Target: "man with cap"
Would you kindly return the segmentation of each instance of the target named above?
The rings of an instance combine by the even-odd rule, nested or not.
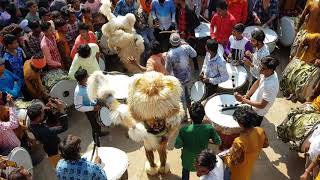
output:
[[[26,91],[28,92],[29,97],[26,97],[26,95],[25,95],[25,99],[29,100],[36,99],[40,99],[46,102],[48,100],[49,96],[45,88],[42,84],[40,73],[41,69],[45,67],[46,65],[46,61],[41,53],[36,55],[31,58],[31,59],[26,61],[24,65],[24,74]]]
[[[182,84],[184,93],[182,99],[185,111],[187,110],[187,108],[191,103],[188,90],[188,84],[191,80],[192,76],[191,71],[191,67],[189,63],[189,58],[193,58],[197,56],[197,54],[195,50],[189,45],[186,42],[182,41],[178,33],[172,33],[169,40],[172,47],[168,52],[167,54],[167,58],[165,66],[166,70],[169,74],[174,75],[181,83]]]
[[[5,69],[5,60],[2,58],[0,58],[0,90],[1,92],[5,92],[11,95],[14,99],[18,98],[21,94],[21,88],[23,85],[23,80],[21,79],[16,75],[9,71]]]

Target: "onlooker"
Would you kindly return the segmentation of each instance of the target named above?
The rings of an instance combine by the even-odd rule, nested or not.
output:
[[[7,10],[8,5],[9,7],[10,2],[8,1],[1,1],[0,4],[0,13],[1,11],[0,18],[0,28],[2,28],[10,24],[12,20],[11,20],[12,18],[8,11]]]
[[[205,115],[204,106],[200,103],[195,103],[191,105],[189,114],[192,120],[193,124],[184,126],[180,129],[179,134],[176,139],[175,146],[177,148],[183,148],[181,156],[183,169],[182,172],[182,180],[189,180],[189,175],[190,171],[195,171],[194,163],[198,154],[203,150],[207,148],[210,139],[215,143],[213,144],[221,145],[221,140],[218,134],[210,124],[202,124],[202,121]]]
[[[217,13],[215,13],[211,20],[210,29],[211,38],[216,39],[218,43],[223,45],[226,46],[229,38],[232,32],[232,29],[236,23],[236,20],[232,14],[228,12],[228,6],[226,1],[224,0],[223,0],[219,2],[217,8]]]
[[[73,79],[75,78],[75,74],[76,72],[79,68],[80,67],[86,70],[90,76],[93,72],[97,71],[101,70],[100,69],[98,62],[100,54],[98,45],[93,43],[88,43],[90,44],[83,44],[79,46],[78,51],[78,52],[72,62],[69,72],[69,77]]]
[[[29,37],[27,41],[28,50],[29,50],[32,55],[42,53],[41,46],[41,41],[44,35],[41,30],[39,22],[35,21],[30,21],[28,25],[32,32],[29,33]]]
[[[41,22],[48,22],[52,19],[51,14],[51,12],[47,9],[43,7],[42,7],[40,8],[39,9],[39,16],[41,20]]]
[[[80,0],[69,0],[68,4],[71,4],[71,7],[74,12],[77,19],[80,20],[81,18],[82,13],[81,12]]]
[[[124,16],[129,13],[136,14],[137,10],[138,10],[138,6],[136,0],[119,0],[115,7],[114,12],[113,12],[115,16],[122,15],[120,16]]]
[[[228,10],[235,18],[236,19],[236,23],[241,23],[245,24],[247,20],[248,16],[248,4],[247,0],[227,0],[228,2]]]
[[[253,9],[253,13],[254,23],[260,25],[261,25],[264,27],[270,26],[272,28],[274,27],[276,18],[278,17],[279,13],[279,5],[278,0],[271,0],[267,1],[261,0],[257,0]]]
[[[5,60],[1,58],[0,59],[0,91],[5,92],[13,96],[14,99],[18,98],[21,94],[21,89],[23,85],[23,79],[21,79],[17,76],[9,71],[5,69]]]
[[[30,22],[33,21],[40,21],[40,19],[38,11],[38,6],[36,2],[32,1],[28,1],[27,4],[27,6],[29,10],[29,12],[25,18],[26,19]]]
[[[76,16],[76,13],[72,10],[66,9],[63,14],[65,15],[63,15],[67,20],[67,35],[66,33],[67,40],[69,44],[69,47],[73,47],[75,41],[79,33],[79,30],[78,25],[79,21]]]
[[[222,159],[218,156],[214,154],[211,150],[207,149],[205,149],[197,156],[195,164],[197,176],[200,177],[200,180],[221,180],[226,179],[224,176],[224,165]]]
[[[14,103],[12,97],[8,94],[5,98],[4,96],[5,93],[2,90],[1,95],[1,99],[6,98],[7,103],[8,101],[9,109],[9,115],[8,119],[0,119],[0,154],[2,155],[6,155],[10,153],[13,148],[21,146],[20,145],[20,141],[13,131],[14,129],[18,128],[19,125],[18,120],[16,109],[14,106]],[[0,107],[5,108],[4,104],[1,104]]]
[[[55,35],[58,49],[61,57],[62,59],[63,66],[65,70],[69,70],[72,60],[70,55],[71,53],[71,49],[67,41],[67,37],[66,37],[68,30],[66,21],[63,19],[58,19],[54,22],[55,24],[56,30],[57,30]]]
[[[101,159],[97,155],[94,162],[94,163],[82,158],[80,153],[81,147],[81,139],[78,137],[73,135],[69,135],[59,144],[59,149],[61,153],[62,159],[58,163],[56,170],[56,174],[59,180],[70,179],[87,180],[89,179],[106,180],[107,178],[105,171],[103,169],[99,164],[101,164]]]
[[[43,122],[46,120],[45,117],[45,111],[49,110],[53,107],[47,107],[41,102],[36,102],[27,108],[27,114],[31,122],[30,123],[29,127],[30,131],[34,134],[35,138],[43,144],[43,147],[45,151],[48,155],[51,163],[53,167],[56,167],[56,165],[60,157],[58,153],[58,146],[60,142],[60,138],[57,135],[67,130],[68,126],[68,116],[69,115],[65,114],[63,106],[61,102],[54,99],[50,99],[50,101],[56,105],[57,111],[58,111],[56,116],[58,117],[57,119],[60,124],[59,126],[51,127],[47,126],[47,124]]]
[[[87,24],[83,23],[79,23],[79,31],[80,33],[76,39],[73,47],[71,53],[71,58],[74,58],[76,53],[77,53],[78,47],[82,44],[95,43],[96,45],[97,41],[95,34],[91,31],[89,31],[89,26]]]
[[[104,136],[109,134],[109,132],[103,132],[101,131],[101,127],[98,123],[97,121],[98,115],[98,111],[100,110],[100,106],[95,103],[90,101],[87,92],[87,84],[88,74],[86,70],[81,68],[79,68],[75,73],[75,79],[77,80],[78,84],[75,89],[74,95],[74,99],[75,109],[77,110],[85,113],[91,125],[92,131],[92,135],[93,139],[97,144],[95,136],[96,134],[99,136]]]
[[[41,25],[41,30],[43,31],[44,35],[44,36],[41,41],[41,48],[45,58],[47,62],[47,67],[48,65],[49,70],[52,69],[62,68],[63,65],[62,62],[61,56],[59,52],[55,38],[55,33],[53,28],[49,22],[43,22]]]
[[[87,25],[88,25],[90,31],[94,32],[93,22],[92,18],[92,14],[90,8],[86,7],[82,7],[81,9],[82,15],[82,22]]]
[[[205,57],[204,61],[200,75],[200,80],[205,83],[206,89],[206,97],[208,97],[212,95],[217,92],[218,84],[227,81],[229,77],[226,66],[226,62],[220,56],[218,52],[218,48],[219,44],[213,39],[209,39],[206,43],[206,47],[207,53]]]
[[[6,69],[10,71],[21,79],[23,80],[23,66],[25,55],[23,50],[19,46],[18,40],[16,36],[9,34],[8,34],[3,37],[3,43],[6,49],[5,54],[4,52],[3,58],[5,61],[5,65]]]
[[[83,7],[86,7],[90,9],[92,14],[93,14],[93,15],[98,13],[101,5],[101,1],[99,0],[87,0],[83,5]]]
[[[49,8],[51,12],[54,11],[60,11],[61,8],[67,5],[66,1],[64,0],[53,0],[50,5],[50,8]]]
[[[268,112],[272,105],[275,101],[278,93],[279,91],[279,83],[277,74],[275,71],[276,67],[279,65],[279,61],[272,57],[268,56],[261,59],[261,66],[259,67],[260,71],[260,80],[257,80],[252,86],[245,96],[242,96],[235,92],[235,96],[238,101],[242,103],[247,104],[253,107],[253,108],[258,115],[258,122],[254,123],[255,126],[260,126],[262,121],[264,117]]]

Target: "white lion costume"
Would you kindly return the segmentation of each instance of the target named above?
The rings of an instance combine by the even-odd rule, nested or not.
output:
[[[140,63],[140,57],[144,50],[144,41],[142,37],[134,31],[134,26],[136,19],[133,14],[129,13],[124,16],[119,16],[115,17],[113,13],[112,15],[111,8],[111,4],[110,0],[103,0],[99,11],[107,17],[109,22],[102,26],[102,33],[107,37],[108,41],[108,45],[110,49],[114,49],[117,53],[124,66],[129,73],[137,73],[142,71],[135,65],[128,62],[128,57],[134,57]]]
[[[145,165],[145,168],[148,174],[153,175],[157,173],[165,173],[169,172],[169,167],[166,162],[167,156],[167,150],[168,140],[175,140],[171,138],[177,131],[184,113],[182,105],[180,101],[182,90],[179,80],[172,76],[166,76],[157,72],[145,72],[147,73],[134,75],[132,81],[129,87],[129,92],[127,101],[128,105],[120,104],[117,100],[113,100],[111,104],[108,106],[111,112],[113,123],[117,124],[121,124],[129,128],[129,137],[136,142],[144,142],[144,146],[147,159],[148,160]],[[88,78],[88,95],[91,100],[108,99],[113,96],[112,85],[108,83],[108,75],[105,75],[100,72],[95,72]],[[154,163],[154,150],[158,151],[160,159],[160,163]]]

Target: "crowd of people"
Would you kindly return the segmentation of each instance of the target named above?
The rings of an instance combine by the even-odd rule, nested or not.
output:
[[[316,8],[310,2],[281,0],[194,0],[114,0],[112,13],[116,16],[124,16],[130,12],[136,16],[135,31],[143,37],[145,49],[139,62],[135,58],[129,57],[129,61],[143,71],[155,71],[176,77],[180,82],[183,88],[182,102],[191,119],[191,123],[181,128],[175,140],[175,148],[182,148],[182,179],[187,180],[191,171],[196,171],[200,179],[218,179],[245,180],[250,179],[254,165],[262,149],[268,147],[268,139],[261,125],[265,116],[275,101],[279,91],[278,75],[275,71],[279,63],[278,59],[272,57],[268,47],[265,43],[266,33],[260,29],[252,31],[250,40],[243,35],[246,26],[254,25],[276,29],[277,19],[283,15],[301,13],[306,3],[308,4],[303,12],[303,19],[309,13],[311,20]],[[109,21],[99,10],[102,3],[98,0],[45,0],[33,1],[15,0],[17,1],[0,0],[0,151],[0,155],[7,156],[15,147],[22,147],[29,151],[34,164],[38,164],[43,158],[31,153],[34,146],[41,144],[56,172],[58,179],[108,179],[100,164],[101,160],[98,156],[93,163],[80,156],[80,138],[74,135],[69,135],[61,141],[58,135],[68,129],[69,116],[64,106],[63,100],[50,96],[48,87],[43,85],[43,78],[45,74],[59,70],[67,72],[68,78],[78,82],[74,92],[74,107],[77,111],[84,112],[92,127],[92,138],[98,144],[96,137],[107,136],[109,132],[102,131],[97,119],[102,103],[92,101],[88,98],[87,79],[93,72],[101,70],[98,62],[102,59],[106,65],[103,70],[110,69],[108,63],[117,55],[117,49],[110,49],[105,35],[101,31],[101,27]],[[234,120],[238,122],[241,129],[239,136],[232,140],[230,147],[222,149],[221,153],[215,153],[208,149],[209,142],[220,146],[225,140],[206,119],[203,105],[190,99],[190,84],[194,75],[205,84],[207,98],[218,92],[218,85],[230,78],[226,68],[227,63],[246,67],[250,75],[250,89],[244,94],[234,93],[236,100],[245,105],[236,109],[233,115]],[[195,30],[202,21],[210,22],[210,37],[200,42],[195,36]],[[10,180],[33,179],[24,167],[18,167],[5,178]],[[29,123],[25,128],[19,120],[18,109],[26,109]],[[318,157],[300,178],[304,180],[319,161]],[[205,52],[203,66],[199,67],[198,60],[200,50]],[[6,169],[9,160],[0,160],[0,169]],[[32,102],[27,107],[23,108],[16,102]],[[183,120],[188,123],[187,113]],[[223,56],[219,53],[221,45]]]

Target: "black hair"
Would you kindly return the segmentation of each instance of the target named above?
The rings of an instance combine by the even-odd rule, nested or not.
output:
[[[69,135],[61,141],[59,145],[59,149],[61,153],[62,158],[63,158],[66,160],[78,160],[81,158],[80,153],[81,147],[80,149],[81,140],[78,136],[70,135]]]
[[[90,8],[88,7],[81,7],[81,13],[87,13],[91,12]]]
[[[87,44],[81,44],[78,48],[77,52],[80,57],[84,58],[88,58],[91,54],[91,49],[89,45]]]
[[[40,26],[42,31],[48,31],[51,26],[51,23],[49,22],[42,22]]]
[[[79,69],[75,72],[74,76],[77,81],[77,82],[81,82],[82,81],[86,78],[88,77],[88,75],[87,70],[82,68],[83,67],[79,67]]]
[[[32,30],[39,28],[40,28],[40,23],[37,21],[28,21],[28,27]]]
[[[28,107],[27,110],[27,114],[31,121],[35,120],[35,118],[39,117],[42,113],[43,105],[42,105],[39,103],[34,103]]]
[[[261,65],[267,67],[269,69],[275,70],[279,64],[279,63],[278,59],[275,58],[271,56],[265,56],[267,57],[263,57],[261,60]]]
[[[13,42],[17,40],[17,37],[11,34],[7,34],[5,35],[4,35],[3,39],[3,43],[6,47],[7,46],[13,43]]]
[[[48,15],[46,14],[50,13],[50,11],[44,7],[40,7],[38,11],[39,11],[39,17],[42,18],[42,17]]]
[[[52,15],[52,19],[56,19],[61,17],[61,13],[58,11],[52,11],[51,14]]]
[[[151,44],[151,55],[153,55],[158,54],[162,52],[162,49],[160,43],[157,41],[153,41]]]
[[[228,5],[226,1],[224,0],[220,0],[217,5],[217,8],[219,8],[223,10],[227,10],[228,9]]]
[[[82,22],[80,22],[78,26],[78,29],[81,30],[87,30],[88,31],[89,30],[89,26],[86,24]]]
[[[214,39],[209,39],[206,41],[206,45],[208,49],[209,50],[215,53],[217,53],[219,45],[218,42]]]
[[[201,151],[199,155],[198,155],[196,159],[196,163],[200,166],[208,168],[209,171],[213,170],[215,168],[217,161],[216,156],[211,150],[207,149],[206,149],[202,151]]]
[[[39,59],[44,58],[44,56],[42,52],[42,51],[35,53],[33,56],[34,59]]]
[[[234,30],[240,33],[243,33],[245,29],[245,28],[244,24],[240,23],[236,24],[233,28]]]
[[[37,3],[33,1],[27,1],[26,4],[27,8],[31,8],[33,5],[37,5]]]
[[[265,38],[265,32],[264,34],[263,30],[257,29],[258,30],[254,30],[251,34],[251,37],[259,42],[263,43]]]
[[[190,108],[189,115],[190,113],[190,118],[191,118],[194,124],[201,124],[203,119],[205,115],[204,107],[200,102],[196,102],[192,104]]]
[[[249,106],[241,106],[237,108],[233,114],[233,118],[240,124],[245,128],[253,128],[257,121],[258,123],[258,118],[259,118],[256,112]]]
[[[18,37],[19,36],[21,36],[21,34],[23,31],[23,29],[21,28],[16,24],[13,23],[11,24],[10,25],[3,28],[0,33],[2,37],[3,36],[7,34],[11,34]]]
[[[28,175],[27,175],[22,172],[23,168],[24,167],[20,167],[16,169],[13,170],[13,172],[12,170],[8,176],[8,180],[28,180],[28,176],[27,178]],[[31,176],[30,174],[29,176]]]
[[[67,24],[67,23],[64,19],[60,18],[59,18],[55,20],[54,23],[56,29],[60,28]]]

